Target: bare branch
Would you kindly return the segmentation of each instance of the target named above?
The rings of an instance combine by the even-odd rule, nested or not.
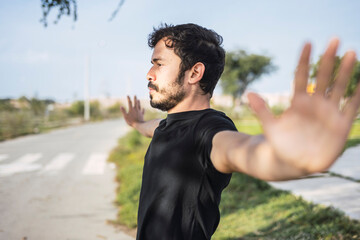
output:
[[[122,6],[124,4],[125,0],[121,0],[118,5],[118,6],[112,14],[109,20],[110,21],[112,21],[116,16],[118,12]]]

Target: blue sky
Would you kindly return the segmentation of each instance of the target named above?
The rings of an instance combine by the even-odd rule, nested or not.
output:
[[[0,1],[0,98],[25,96],[30,97],[51,98],[61,102],[82,99],[86,56],[90,56],[90,93],[92,97],[107,95],[113,97],[122,97],[128,94],[135,94],[144,98],[148,97],[146,74],[150,66],[151,49],[147,47],[147,37],[154,27],[163,22],[176,24],[193,22],[214,30],[224,37],[223,47],[228,51],[240,48],[252,53],[271,55],[278,70],[270,75],[266,75],[249,87],[257,92],[278,93],[290,91],[294,71],[301,47],[305,41],[311,41],[313,45],[313,60],[316,61],[331,37],[336,36],[341,39],[340,56],[348,49],[354,49],[360,56],[360,16],[357,12],[360,8],[360,1],[352,0],[339,1],[279,0],[275,1],[261,0],[248,1],[236,0],[225,0],[219,1],[199,0],[195,1],[183,0],[166,1],[162,0],[126,0],[115,19],[110,22],[108,20],[120,0],[78,0],[78,21],[74,23],[71,17],[64,16],[58,24],[52,24],[56,14],[55,10],[48,18],[49,24],[46,29],[39,21],[42,16],[40,0]],[[217,94],[222,91],[217,87]]]

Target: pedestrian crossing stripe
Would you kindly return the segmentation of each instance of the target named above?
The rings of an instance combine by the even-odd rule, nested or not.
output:
[[[46,164],[40,164],[38,161],[43,157],[42,153],[32,153],[26,154],[15,160],[9,163],[1,162],[6,159],[11,157],[7,154],[1,154],[0,156],[0,177],[4,177],[11,176],[18,173],[31,172],[37,172],[37,175],[55,175],[59,173],[69,165],[75,158],[76,154],[72,153],[68,153],[60,153],[58,154]],[[102,153],[96,152],[98,153],[91,153],[88,158],[85,162],[84,166],[81,172],[84,175],[100,175],[104,174],[107,163],[108,154]]]
[[[75,155],[76,154],[68,153],[62,153],[58,155],[53,159],[53,160],[42,169],[39,173],[41,176],[42,174],[49,175],[54,174],[60,171],[67,166],[67,165],[70,161],[74,159]]]
[[[31,154],[27,154],[19,158],[16,162],[18,164],[23,164],[28,165],[26,164],[31,164],[39,160],[42,156],[42,154],[40,153],[33,153]]]
[[[83,171],[83,174],[86,175],[100,175],[104,173],[106,162],[108,156],[107,154],[99,153],[95,153],[91,155]]]
[[[37,170],[41,168],[40,164],[33,163],[39,160],[42,156],[42,154],[40,153],[34,153],[32,154],[26,154],[15,161],[15,162],[7,164],[0,165],[0,176],[7,176],[22,172],[29,172]]]

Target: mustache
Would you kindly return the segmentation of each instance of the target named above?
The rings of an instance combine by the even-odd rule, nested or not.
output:
[[[154,84],[151,82],[148,83],[148,88],[151,88],[155,90],[156,91],[158,91],[158,87]]]

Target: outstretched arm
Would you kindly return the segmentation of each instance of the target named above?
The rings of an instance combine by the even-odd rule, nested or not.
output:
[[[155,119],[147,121],[144,121],[144,110],[141,106],[139,101],[135,95],[134,98],[134,105],[132,102],[129,96],[128,97],[128,112],[126,112],[125,108],[121,106],[122,115],[123,113],[124,118],[128,125],[136,129],[137,130],[143,135],[147,137],[152,137],[156,128],[157,128],[161,120],[162,119]]]
[[[335,161],[341,153],[346,141],[353,121],[356,115],[360,102],[360,87],[358,86],[356,92],[343,108],[340,108],[340,101],[352,72],[356,59],[355,52],[348,50],[343,59],[336,80],[330,93],[328,91],[331,76],[334,65],[334,61],[339,42],[337,39],[333,39],[323,56],[318,72],[316,92],[311,96],[306,93],[311,47],[309,43],[304,46],[295,75],[295,90],[291,105],[280,117],[273,116],[267,107],[263,99],[253,93],[248,94],[249,104],[259,119],[263,127],[264,135],[252,136],[236,132],[226,131],[216,134],[213,140],[213,148],[211,154],[212,161],[218,170],[224,172],[242,172],[266,180],[283,180],[295,178],[309,174],[327,170]]]

